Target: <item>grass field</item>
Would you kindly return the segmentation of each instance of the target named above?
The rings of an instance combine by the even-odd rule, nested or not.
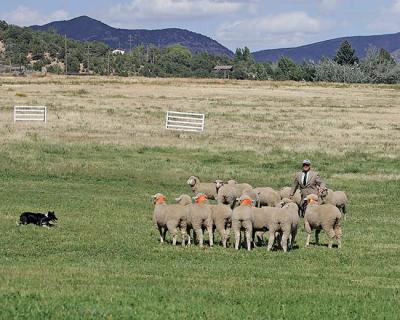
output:
[[[317,84],[170,79],[76,78],[49,77],[45,78],[0,78],[0,200],[0,319],[179,319],[184,318],[223,319],[397,319],[400,312],[400,197],[400,86],[360,86]],[[300,227],[298,239],[299,248],[286,254],[259,248],[252,251],[224,249],[218,245],[211,249],[173,247],[159,244],[157,232],[151,221],[153,207],[150,198],[155,192],[165,192],[169,199],[190,191],[185,184],[189,175],[197,174],[204,180],[233,178],[257,186],[283,187],[290,184],[299,164],[305,158],[311,158],[330,188],[345,190],[350,198],[348,219],[343,224],[343,250],[329,250],[324,246],[304,248],[305,234]],[[191,111],[205,111],[207,115],[207,132],[201,135],[167,132],[163,130],[164,112],[168,109]],[[12,105],[43,104],[49,107],[49,124],[12,124],[11,115]],[[58,228],[17,227],[15,222],[22,210],[45,211],[53,208],[59,216]]]

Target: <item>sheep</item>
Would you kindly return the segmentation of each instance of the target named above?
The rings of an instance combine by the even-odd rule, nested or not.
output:
[[[238,188],[236,184],[226,184],[221,180],[216,180],[215,183],[215,187],[217,191],[218,189],[217,200],[218,204],[223,204],[228,205],[233,209],[235,205],[236,201],[236,199],[240,197],[242,195],[241,188]]]
[[[200,182],[200,179],[196,176],[191,176],[187,181],[187,183],[191,188],[193,192],[197,195],[197,194],[201,193],[206,195],[208,199],[212,200],[216,200],[217,196],[217,191],[216,187],[214,183],[208,183]]]
[[[175,198],[175,201],[179,204],[186,207],[187,209],[187,216],[189,215],[189,205],[192,204],[192,199],[189,195],[185,194],[181,194],[178,198]],[[189,220],[189,217],[187,217],[187,225],[186,233],[188,240],[188,246],[192,245],[191,244],[191,240],[190,231],[192,228],[191,224]]]
[[[158,193],[153,196],[154,207],[153,222],[155,226],[159,231],[160,235],[160,242],[164,244],[166,232],[169,231],[172,236],[174,246],[176,245],[177,237],[177,229],[179,228],[181,232],[182,236],[182,246],[185,246],[186,233],[187,227],[187,207],[179,204],[167,205],[166,202],[166,198],[162,193]]]
[[[226,247],[227,243],[227,240],[229,236],[229,226],[230,228],[232,210],[227,206],[219,204],[215,205],[209,205],[211,211],[211,215],[213,224],[213,228],[215,228],[219,233],[221,237],[223,246]],[[192,198],[189,196],[184,194],[174,200],[178,203],[185,206],[191,204],[192,204]],[[188,223],[188,228],[192,226]],[[188,244],[190,245],[190,235]],[[189,236],[189,232],[188,233]]]
[[[232,211],[230,207],[222,204],[219,204],[215,205],[210,205],[212,221],[213,222],[213,226],[219,233],[221,237],[223,246],[225,249],[227,245],[227,241],[229,237],[229,230],[231,222]]]
[[[194,197],[196,203],[189,205],[188,215],[188,219],[190,224],[195,232],[197,238],[198,238],[200,247],[203,247],[203,228],[207,229],[209,237],[209,244],[211,248],[213,245],[213,228],[212,213],[209,205],[208,200],[206,195],[201,193]]]
[[[289,199],[290,197],[291,191],[291,187],[283,187],[279,192],[282,200],[283,199]],[[294,195],[291,200],[298,205],[299,209],[301,207],[302,203],[301,195],[300,190],[296,190],[295,194]]]
[[[250,251],[251,249],[252,238],[253,228],[253,214],[252,210],[253,210],[252,206],[253,202],[252,199],[246,196],[244,196],[239,198],[240,205],[233,210],[232,215],[232,229],[235,235],[235,249],[238,250],[239,248],[241,231],[244,230],[247,243],[247,250]]]
[[[261,188],[256,188],[247,190],[241,194],[244,196],[247,196],[251,198],[255,202],[257,207],[266,206],[274,207],[280,202],[281,198],[278,192],[277,192],[273,189],[268,187],[265,187]]]
[[[284,204],[284,208],[278,207],[274,207],[252,208],[252,223],[253,235],[257,232],[262,232],[269,231],[269,237],[267,250],[270,251],[275,242],[275,238],[277,234],[281,235],[281,245],[285,253],[288,249],[288,242],[291,249],[292,245],[292,239],[295,240],[297,231],[298,217],[296,204],[293,203],[289,205]]]
[[[334,191],[330,189],[324,189],[319,195],[319,203],[322,204],[328,203],[334,205],[340,210],[344,217],[344,220],[346,220],[346,208],[348,200],[346,195],[345,192],[341,191]]]
[[[238,183],[234,180],[230,180],[226,183],[229,185],[234,185],[239,191],[240,189],[240,194],[243,194],[245,191],[253,189],[253,188],[250,184],[246,183]]]
[[[319,234],[321,230],[324,230],[328,237],[329,238],[328,247],[332,248],[333,239],[337,239],[338,248],[341,249],[341,239],[342,235],[341,224],[341,213],[339,209],[335,206],[331,204],[318,204],[318,196],[312,194],[307,197],[308,205],[305,213],[304,220],[304,226],[307,233],[306,243],[305,246],[307,247],[309,246],[312,230],[315,230],[315,234],[316,244],[319,244]]]
[[[175,201],[179,204],[184,206],[188,206],[186,205],[192,204],[192,199],[189,195],[183,194],[181,195],[177,198],[175,198]]]
[[[277,205],[280,207],[285,210],[286,210],[290,217],[291,225],[291,231],[289,239],[289,248],[292,249],[294,245],[296,236],[297,235],[298,225],[300,220],[298,212],[298,205],[288,198],[283,198],[279,204]]]

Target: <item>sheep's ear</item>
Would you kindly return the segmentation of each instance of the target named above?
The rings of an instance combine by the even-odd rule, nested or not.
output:
[[[182,200],[182,197],[179,197],[174,199],[176,200],[174,201],[178,202]]]

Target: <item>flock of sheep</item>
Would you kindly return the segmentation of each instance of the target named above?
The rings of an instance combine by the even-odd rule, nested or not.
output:
[[[332,248],[333,240],[337,241],[338,248],[341,248],[341,239],[342,235],[341,224],[342,213],[346,213],[347,198],[344,192],[327,189],[322,190],[318,195],[310,195],[306,198],[308,203],[306,211],[301,213],[302,199],[298,190],[290,199],[291,187],[285,187],[278,192],[269,187],[255,188],[246,183],[241,183],[231,180],[226,183],[221,180],[217,180],[212,183],[202,183],[197,176],[191,176],[187,182],[195,194],[193,198],[185,194],[175,199],[176,204],[167,204],[165,195],[159,193],[153,196],[155,206],[154,210],[153,221],[160,234],[160,242],[164,243],[167,230],[171,234],[174,247],[177,242],[178,230],[181,234],[182,240],[182,246],[190,245],[193,238],[197,238],[200,247],[203,247],[205,229],[208,234],[210,248],[213,244],[214,230],[219,233],[224,247],[226,247],[232,229],[235,239],[235,249],[239,250],[242,230],[244,233],[248,251],[256,244],[255,237],[262,241],[265,231],[269,233],[267,250],[271,250],[276,242],[285,252],[289,249],[293,248],[301,215],[304,215],[304,227],[307,234],[306,247],[309,246],[311,233],[315,230],[316,244],[319,244],[319,231],[324,230],[329,240],[328,247]],[[208,200],[217,200],[217,204],[210,204]]]

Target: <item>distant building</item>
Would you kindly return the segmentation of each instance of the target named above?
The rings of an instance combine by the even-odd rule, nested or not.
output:
[[[117,55],[119,54],[124,55],[125,54],[125,50],[119,49],[115,49],[117,50],[113,50],[112,53],[112,54]]]
[[[218,65],[214,67],[213,71],[214,73],[223,74],[224,76],[224,78],[229,78],[229,75],[232,71],[233,73],[233,66],[231,65]]]

